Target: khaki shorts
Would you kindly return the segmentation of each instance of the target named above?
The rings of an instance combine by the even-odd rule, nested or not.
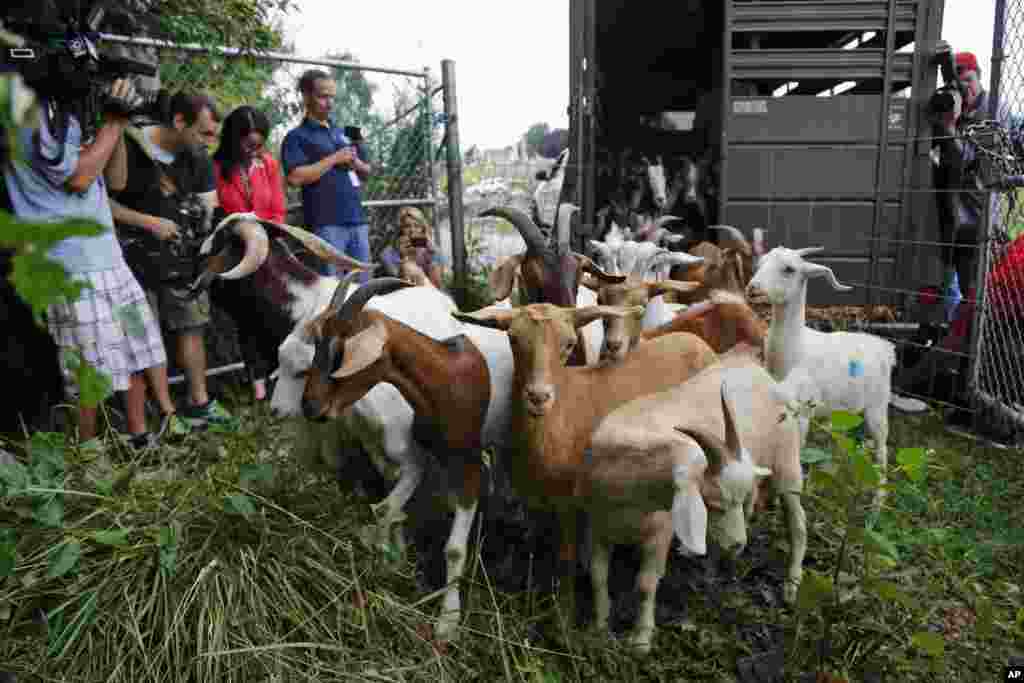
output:
[[[193,330],[204,327],[211,322],[209,294],[206,290],[202,291],[198,297],[190,300],[186,298],[187,289],[164,286],[156,290],[146,290],[146,297],[164,332],[179,332]]]

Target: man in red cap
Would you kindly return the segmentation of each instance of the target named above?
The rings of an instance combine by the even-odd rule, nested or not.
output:
[[[983,212],[988,208],[988,198],[977,172],[976,148],[957,136],[957,131],[969,123],[982,120],[989,116],[987,94],[981,84],[981,71],[976,56],[969,52],[959,52],[954,57],[955,81],[946,83],[945,98],[932,98],[933,139],[934,181],[940,228],[940,241],[944,243],[941,255],[944,268],[943,291],[945,296],[947,321],[952,321],[962,297],[961,290],[971,286],[980,238],[979,229]],[[951,51],[947,43],[940,41],[937,52],[940,58]]]

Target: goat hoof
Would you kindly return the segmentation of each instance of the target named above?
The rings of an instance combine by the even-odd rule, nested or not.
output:
[[[459,612],[443,613],[438,619],[433,631],[433,641],[441,643],[447,643],[457,641],[459,619],[460,615]]]
[[[649,655],[652,645],[651,641],[654,634],[646,632],[635,633],[629,640],[629,645],[634,652],[639,655]]]
[[[799,583],[790,579],[784,586],[783,591],[783,597],[784,601],[787,605],[791,605],[795,604],[799,588]]]

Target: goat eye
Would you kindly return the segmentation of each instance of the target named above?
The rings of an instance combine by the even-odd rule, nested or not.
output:
[[[791,266],[785,266],[784,269],[784,273],[787,275],[791,275],[795,273],[795,268]]]

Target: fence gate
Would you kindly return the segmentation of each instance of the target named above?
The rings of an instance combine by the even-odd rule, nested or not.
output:
[[[434,112],[443,109],[435,97],[440,93],[439,80],[426,68],[415,70],[369,65],[326,58],[313,59],[286,53],[263,52],[243,54],[235,48],[179,44],[142,38],[102,35],[104,42],[121,43],[128,49],[156,50],[161,64],[161,86],[171,91],[190,87],[193,70],[245,59],[270,72],[249,93],[244,85],[236,86],[237,102],[218,102],[224,116],[233,108],[244,103],[260,108],[271,119],[272,129],[266,148],[278,159],[284,134],[301,121],[302,103],[296,87],[303,70],[320,67],[336,81],[339,93],[332,116],[339,125],[360,126],[375,171],[361,189],[370,229],[371,251],[374,258],[395,236],[398,210],[404,206],[419,206],[437,226],[434,154],[439,138]],[[245,369],[232,319],[214,306],[211,313],[213,320],[206,333],[208,376]],[[299,189],[286,187],[289,224],[303,226]],[[168,345],[168,372],[172,384],[185,381],[174,359],[173,346]],[[319,265],[297,242],[292,244],[295,254],[314,268]]]

